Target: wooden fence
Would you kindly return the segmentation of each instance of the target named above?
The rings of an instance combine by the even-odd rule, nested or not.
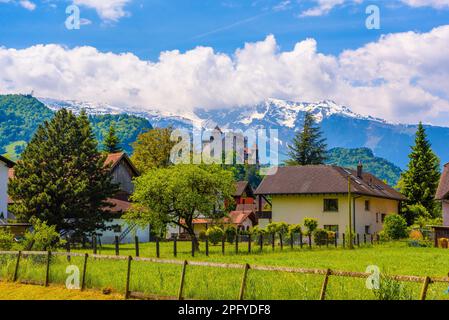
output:
[[[0,255],[16,255],[16,260],[13,277],[15,283],[18,279],[18,274],[22,255],[30,256],[28,255],[46,256],[46,275],[44,283],[33,283],[29,281],[25,281],[22,283],[33,284],[37,284],[48,286],[51,280],[50,276],[51,256],[65,256],[69,261],[71,257],[81,257],[84,259],[80,289],[84,291],[89,258],[97,259],[118,260],[127,261],[126,279],[124,284],[125,292],[124,299],[161,299],[184,300],[184,292],[185,276],[188,266],[198,266],[242,270],[241,283],[236,298],[239,300],[244,300],[248,273],[251,270],[316,275],[323,275],[323,280],[320,293],[320,300],[326,300],[326,293],[330,277],[367,278],[373,274],[369,273],[317,269],[263,266],[244,264],[231,264],[181,260],[173,260],[125,256],[103,255],[82,253],[60,252],[0,251]],[[182,266],[178,293],[177,297],[148,296],[141,292],[134,292],[130,290],[130,280],[132,275],[131,270],[133,261],[137,261],[162,264],[178,265]],[[421,283],[420,300],[425,300],[427,296],[427,292],[430,284],[435,283],[449,283],[449,277],[409,276],[399,275],[389,277],[395,281],[406,282]]]
[[[270,246],[274,252],[277,246],[281,250],[287,247],[293,248],[306,248],[311,249],[314,247],[325,247],[329,248],[333,247],[338,248],[338,247],[345,248],[349,247],[349,240],[345,233],[331,238],[326,237],[317,244],[313,239],[312,235],[305,236],[301,234],[293,236],[282,236],[278,234],[267,234],[264,236],[240,235],[236,235],[231,244],[234,248],[230,250],[237,254],[240,253],[255,253],[262,252],[265,246]],[[380,238],[378,234],[354,234],[352,239],[353,247],[360,247],[363,245],[374,245],[380,243]],[[154,242],[155,246],[155,257],[160,258],[160,247],[161,243],[172,243],[173,248],[172,253],[174,257],[177,257],[179,252],[178,247],[180,240],[176,239],[162,240],[156,237]],[[91,242],[93,254],[97,254],[98,246],[103,247],[94,235]],[[205,255],[209,257],[210,251],[210,240],[206,237],[203,242]],[[140,257],[140,243],[137,235],[134,240],[135,252],[136,257]],[[120,249],[121,243],[117,235],[114,242],[115,255],[120,255]],[[221,254],[224,255],[230,251],[226,249],[227,238],[223,238],[219,243],[221,242]],[[190,254],[193,258],[197,252],[195,244],[192,239],[191,244]],[[71,251],[70,242],[67,242],[67,251]]]

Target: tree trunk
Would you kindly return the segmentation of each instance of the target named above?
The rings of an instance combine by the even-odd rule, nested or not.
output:
[[[186,230],[194,244],[195,250],[196,251],[200,251],[199,240],[197,238],[193,229],[193,226],[187,226]]]

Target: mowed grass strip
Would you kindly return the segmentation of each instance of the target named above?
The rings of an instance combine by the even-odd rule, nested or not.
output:
[[[61,286],[54,286],[44,287],[33,285],[26,285],[15,283],[8,283],[0,282],[0,300],[120,300],[124,298],[120,295],[114,294],[105,295],[100,292],[88,290],[82,292],[78,290],[69,290]]]

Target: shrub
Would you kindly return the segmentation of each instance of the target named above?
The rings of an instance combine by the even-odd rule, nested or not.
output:
[[[305,218],[304,221],[304,225],[307,229],[307,235],[311,235],[316,230],[318,226],[318,222],[317,219],[309,218]]]
[[[413,293],[404,286],[404,284],[387,275],[382,275],[379,285],[379,289],[373,291],[374,294],[377,300],[413,300]]]
[[[259,235],[265,236],[263,235],[267,234],[267,230],[258,226],[254,226],[251,230],[251,234],[252,234],[256,236],[261,236]]]
[[[230,225],[232,226],[227,226],[224,232],[225,233],[226,241],[232,244],[234,242],[236,234],[237,234],[237,230],[234,226]]]
[[[206,230],[201,230],[198,235],[199,240],[201,241],[205,241],[206,239]]]
[[[59,234],[56,230],[56,226],[51,226],[47,225],[47,223],[35,218],[31,220],[33,227],[33,231],[27,231],[24,236],[24,249],[35,250],[36,251],[52,250],[57,248],[63,245],[65,241],[61,239]]]
[[[326,244],[326,240],[328,236],[328,231],[327,231],[323,229],[317,229],[313,231],[314,240],[315,244],[320,245],[324,245]]]
[[[213,226],[206,231],[206,234],[210,242],[214,245],[216,245],[221,242],[224,234],[224,232],[221,228],[217,226]]]
[[[268,233],[273,234],[273,233],[276,234],[284,235],[288,233],[289,229],[289,225],[287,223],[283,222],[278,222],[276,223],[271,223],[268,225],[266,229],[267,229]]]
[[[401,216],[399,215],[387,215],[386,219],[385,217],[384,228],[383,233],[389,238],[395,240],[406,238],[408,234],[407,231],[407,223],[405,219]]]
[[[0,228],[0,250],[7,251],[11,250],[14,245],[14,236],[10,231],[9,229]]]
[[[290,225],[289,228],[289,235],[298,235],[302,233],[301,225],[297,224],[293,224],[295,225]]]

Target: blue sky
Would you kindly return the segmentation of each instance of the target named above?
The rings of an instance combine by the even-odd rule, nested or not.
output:
[[[36,96],[107,103],[119,106],[146,108],[179,113],[192,111],[196,108],[238,108],[272,98],[309,102],[331,99],[359,113],[383,118],[391,121],[409,123],[423,122],[449,126],[449,0],[397,0],[379,1],[355,0],[123,0],[0,0],[0,93],[21,93],[34,91]],[[68,30],[65,25],[67,7],[74,4],[79,8],[82,23],[80,30]],[[376,5],[380,11],[380,29],[368,29],[365,24],[367,18],[366,7]]]
[[[346,49],[353,49],[375,40],[382,34],[413,30],[424,32],[449,21],[449,10],[436,10],[430,7],[414,8],[399,3],[393,6],[390,1],[370,1],[369,4],[378,4],[381,10],[381,30],[369,30],[365,28],[365,9],[368,4],[364,3],[359,5],[351,3],[335,7],[330,13],[317,17],[298,17],[302,12],[317,5],[312,1],[291,1],[285,8],[277,7],[283,1],[275,0],[195,0],[191,1],[179,0],[137,0],[131,1],[123,7],[127,14],[116,21],[102,19],[93,8],[80,6],[81,17],[90,21],[90,25],[83,25],[80,30],[67,30],[64,25],[67,15],[64,11],[71,1],[34,1],[36,6],[34,10],[27,10],[18,3],[0,3],[2,22],[0,26],[0,43],[5,47],[24,48],[37,44],[59,43],[69,47],[86,45],[93,46],[102,51],[123,52],[131,51],[142,59],[157,59],[161,51],[178,49],[184,51],[199,46],[210,46],[221,52],[231,53],[245,43],[263,40],[268,34],[274,34],[280,47],[288,51],[300,40],[311,37],[317,40],[320,53],[337,54]]]

